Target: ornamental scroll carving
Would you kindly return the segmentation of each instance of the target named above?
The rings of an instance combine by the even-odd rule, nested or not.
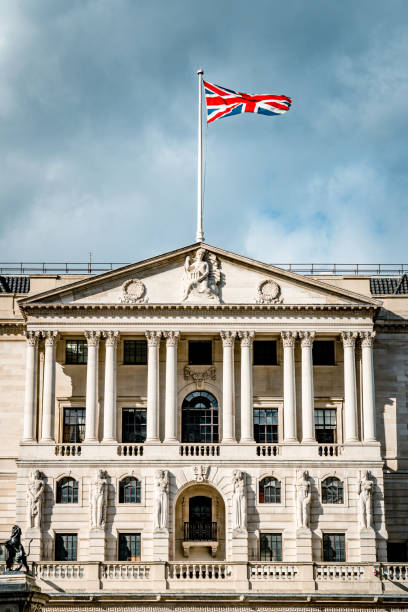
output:
[[[209,469],[210,469],[208,465],[195,465],[193,471],[196,482],[206,482],[208,479],[209,473]]]
[[[208,252],[203,248],[199,248],[193,257],[187,256],[185,262],[184,267],[183,288],[182,301],[189,301],[199,303],[205,301],[212,301],[216,303],[220,303],[221,266],[219,261],[215,254]]]
[[[272,279],[263,279],[258,285],[257,289],[256,304],[278,304],[282,303],[281,290],[280,286]]]
[[[146,292],[146,288],[144,284],[140,279],[134,278],[126,281],[122,286],[122,293],[121,302],[124,303],[135,304],[140,303],[147,303],[148,300],[145,296]]]
[[[187,365],[184,368],[184,380],[188,381],[190,379],[196,384],[197,388],[201,388],[206,381],[211,380],[216,380],[216,368],[213,366],[205,370],[197,368],[192,368]]]

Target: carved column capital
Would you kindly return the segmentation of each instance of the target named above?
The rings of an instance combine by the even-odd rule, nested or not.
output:
[[[341,333],[342,340],[343,342],[344,348],[355,348],[356,337],[357,339],[358,335],[358,332],[344,331],[342,332]]]
[[[302,348],[306,347],[310,348],[312,347],[315,336],[315,332],[305,331],[301,331],[300,333],[299,331],[299,336],[301,339],[301,346]]]
[[[59,333],[58,331],[50,330],[46,330],[41,332],[41,334],[45,341],[45,346],[49,346],[51,347],[55,346],[57,341],[59,337]]]
[[[120,336],[119,331],[115,330],[108,330],[103,332],[103,336],[105,337],[106,341],[106,346],[111,346],[115,347],[116,346]]]
[[[87,341],[88,347],[92,346],[93,347],[98,347],[101,335],[101,332],[96,330],[85,330],[84,333],[85,336]]]
[[[361,339],[361,346],[364,348],[372,348],[376,333],[375,331],[363,331],[365,332],[360,332],[359,335]]]
[[[235,331],[220,331],[220,335],[222,339],[223,345],[225,347],[232,347],[234,344],[236,333]]]
[[[24,334],[27,340],[27,344],[30,346],[37,347],[40,337],[40,331],[35,331],[29,330],[24,332]]]
[[[238,335],[241,340],[241,346],[244,347],[251,347],[253,342],[254,336],[255,335],[254,331],[240,331],[239,330]]]
[[[147,338],[148,346],[153,347],[159,347],[162,334],[162,332],[160,331],[149,331],[149,330],[145,332],[146,338]]]
[[[295,342],[298,335],[298,331],[282,331],[281,334],[283,346],[285,348],[289,347],[292,348],[295,346]]]
[[[163,334],[164,338],[166,338],[166,345],[172,347],[177,346],[179,340],[180,334],[178,331],[164,331]]]

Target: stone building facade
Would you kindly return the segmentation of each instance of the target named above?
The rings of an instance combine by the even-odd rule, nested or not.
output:
[[[190,606],[268,607],[308,607],[341,601],[345,609],[353,605],[399,605],[407,595],[408,373],[408,291],[406,278],[379,279],[361,276],[302,276],[200,243],[96,276],[42,275],[4,279],[0,300],[0,529],[3,542],[15,522],[22,527],[37,584],[49,597],[49,609],[92,609]]]

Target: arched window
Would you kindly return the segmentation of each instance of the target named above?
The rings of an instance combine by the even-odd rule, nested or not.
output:
[[[64,477],[57,482],[57,488],[56,503],[66,504],[71,503],[78,503],[78,482],[74,478],[70,477]]]
[[[322,503],[331,504],[342,504],[344,500],[343,495],[343,483],[338,478],[334,477],[327,477],[322,483]]]
[[[196,391],[189,394],[184,400],[182,406],[182,443],[218,443],[219,438],[218,425],[218,404],[216,398],[208,392],[204,391]]]
[[[137,478],[133,477],[126,477],[121,480],[119,486],[119,503],[141,503],[141,483]]]
[[[272,477],[265,477],[260,481],[259,486],[259,503],[281,503],[281,484],[276,478]]]

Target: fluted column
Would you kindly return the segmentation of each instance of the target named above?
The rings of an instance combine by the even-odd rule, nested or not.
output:
[[[147,385],[147,415],[146,438],[146,442],[155,442],[159,441],[159,357],[159,351],[161,335],[161,331],[146,331],[145,334],[147,338],[148,346],[148,362]]]
[[[223,344],[223,435],[222,442],[231,442],[235,441],[234,434],[234,344],[236,332],[232,331],[221,331],[220,333]]]
[[[98,359],[100,332],[93,330],[86,330],[85,335],[88,347],[87,354],[87,371],[86,394],[86,415],[85,438],[85,442],[92,442],[97,441],[97,415],[98,393]]]
[[[33,441],[35,433],[36,394],[37,369],[38,353],[38,347],[40,332],[36,331],[26,331],[25,334],[27,340],[26,349],[26,369],[25,390],[24,413],[23,436],[23,441]]]
[[[313,366],[312,349],[315,332],[300,332],[301,342],[302,366],[302,442],[312,442],[315,440],[314,419],[314,396],[313,373]]]
[[[166,340],[166,377],[165,400],[165,442],[173,442],[177,440],[177,349],[179,337],[179,332],[172,331],[168,331],[163,333]]]
[[[41,332],[45,340],[44,374],[43,393],[43,404],[42,419],[41,442],[50,442],[54,440],[53,429],[53,419],[55,408],[55,367],[56,345],[58,337],[58,332],[54,331]]]
[[[252,372],[252,348],[254,333],[253,331],[244,331],[238,333],[241,340],[241,442],[253,442],[253,395]]]
[[[355,344],[357,332],[342,332],[342,336],[344,351],[344,418],[345,442],[354,442],[358,440],[357,433],[357,406],[356,383],[355,350]]]
[[[117,361],[116,357],[117,353],[117,345],[119,338],[119,331],[108,330],[104,334],[106,339],[105,346],[105,377],[104,400],[104,431],[103,442],[116,442],[116,385]]]
[[[296,404],[295,381],[295,370],[294,351],[297,332],[287,331],[281,333],[283,346],[284,360],[283,385],[284,389],[284,442],[293,442],[297,440],[296,435]]]
[[[362,379],[363,401],[363,430],[364,442],[371,442],[376,440],[376,423],[375,400],[374,370],[373,365],[373,344],[375,336],[375,332],[370,331],[360,332],[362,351]]]

